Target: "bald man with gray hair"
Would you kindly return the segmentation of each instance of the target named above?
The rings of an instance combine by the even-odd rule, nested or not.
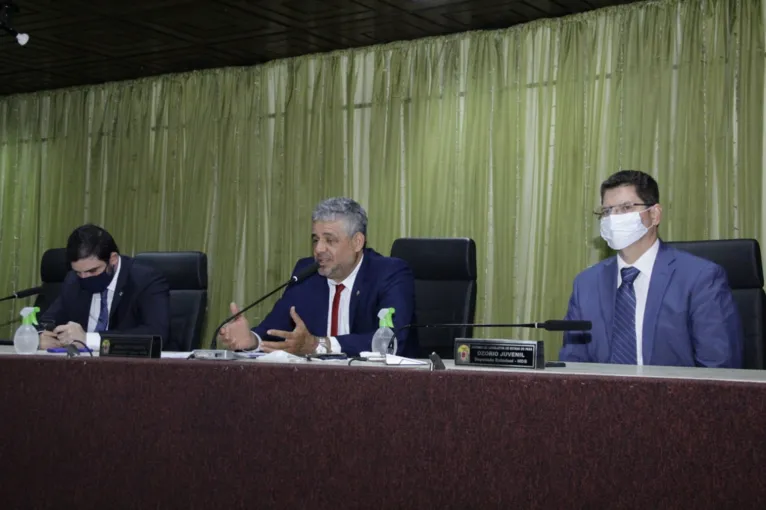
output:
[[[318,204],[312,214],[312,234],[313,256],[299,260],[292,273],[296,276],[313,263],[318,263],[317,273],[288,288],[265,319],[257,326],[251,329],[246,317],[241,316],[221,330],[220,341],[231,349],[271,351],[282,350],[298,355],[332,353],[344,353],[350,356],[357,356],[362,352],[371,350],[372,336],[379,326],[379,313],[382,309],[395,308],[393,319],[395,329],[414,323],[414,280],[411,270],[403,260],[384,256],[367,247],[367,214],[363,207],[351,198],[338,197],[325,200]],[[397,355],[418,356],[416,333],[406,330],[397,333],[398,341]],[[231,313],[236,314],[240,308],[232,302]]]

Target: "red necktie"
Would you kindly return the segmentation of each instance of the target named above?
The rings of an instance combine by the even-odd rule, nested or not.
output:
[[[338,330],[339,308],[341,295],[344,289],[345,288],[343,284],[338,284],[335,288],[335,294],[333,298],[332,309],[331,323],[331,327],[330,336],[334,337],[338,335]]]

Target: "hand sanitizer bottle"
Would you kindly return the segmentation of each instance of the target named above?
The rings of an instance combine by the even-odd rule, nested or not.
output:
[[[386,354],[396,354],[398,343],[393,330],[393,317],[395,310],[394,308],[385,308],[380,310],[378,314],[379,319],[379,327],[374,334],[371,345],[371,351],[385,357]]]
[[[14,346],[17,354],[34,354],[37,350],[39,346],[39,335],[34,325],[38,325],[36,314],[40,309],[36,307],[26,307],[21,310],[22,324],[16,331],[14,337]]]

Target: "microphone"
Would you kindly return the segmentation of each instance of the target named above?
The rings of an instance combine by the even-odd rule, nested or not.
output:
[[[211,343],[211,350],[215,350],[217,346],[217,338],[219,333],[222,328],[242,315],[242,314],[286,287],[297,284],[316,273],[319,267],[319,262],[313,262],[313,263],[292,276],[289,280],[278,287],[241,310],[223,321],[217,328],[214,333]]]
[[[9,296],[0,299],[0,301],[3,301],[15,299],[20,299],[28,297],[39,294],[43,291],[42,287],[34,287],[32,288],[26,289],[16,292]]]
[[[548,320],[544,322],[522,323],[485,324],[481,323],[443,323],[421,324],[409,324],[396,329],[392,338],[389,344],[389,349],[392,345],[395,338],[398,342],[398,336],[403,330],[411,328],[421,329],[434,328],[463,328],[467,327],[476,328],[488,328],[492,327],[501,328],[507,328],[516,327],[523,328],[544,329],[548,331],[591,331],[593,322],[581,320]]]
[[[549,320],[544,322],[522,323],[489,324],[475,323],[445,323],[423,324],[410,324],[397,329],[397,333],[408,328],[450,328],[473,327],[480,328],[499,327],[503,328],[516,327],[523,328],[544,329],[548,331],[591,331],[593,322],[580,320]]]
[[[438,370],[446,370],[446,367],[443,362],[440,356],[436,352],[432,352],[432,354],[428,357],[431,361],[431,371]]]

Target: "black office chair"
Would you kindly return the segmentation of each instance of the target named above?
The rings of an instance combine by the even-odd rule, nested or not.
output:
[[[64,248],[48,249],[42,256],[40,272],[42,284],[42,292],[37,296],[34,306],[41,308],[38,318],[45,312],[60,294],[62,283],[71,269],[71,266],[66,257],[66,251]]]
[[[146,252],[137,254],[135,258],[136,262],[149,265],[163,274],[169,283],[170,291],[170,338],[163,342],[164,350],[190,351],[200,347],[207,306],[207,255],[200,252]]]
[[[415,280],[416,320],[418,324],[455,323],[473,323],[475,314],[477,285],[476,252],[475,242],[468,238],[402,238],[395,241],[392,246],[391,256],[405,260],[413,272]],[[473,327],[440,329],[422,328],[417,331],[420,348],[420,355],[425,358],[433,352],[446,359],[454,359],[454,338],[471,338],[473,334]]]
[[[764,342],[764,317],[766,317],[766,295],[763,290],[764,282],[760,247],[758,241],[753,239],[733,239],[729,240],[694,241],[686,242],[668,242],[667,245],[711,261],[719,265],[725,270],[733,296],[739,311],[744,332],[744,368],[762,369],[766,366]]]

